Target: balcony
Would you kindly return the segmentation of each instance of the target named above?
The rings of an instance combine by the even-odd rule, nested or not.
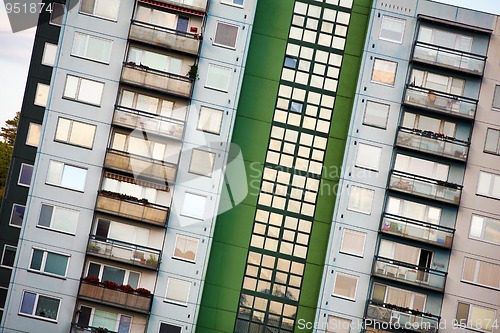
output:
[[[208,0],[158,0],[158,2],[163,3],[169,4],[174,6],[178,6],[194,10],[196,11],[205,12],[207,7]]]
[[[163,93],[167,93],[182,97],[190,98],[193,82],[192,80],[185,76],[154,70],[144,66],[138,65],[134,63],[124,63],[121,76],[121,81],[136,86],[151,89]]]
[[[99,237],[91,234],[90,236],[87,248],[87,254],[93,255],[99,257],[113,260],[149,269],[157,270],[159,266],[159,261],[161,257],[161,251],[124,242],[106,238]]]
[[[389,188],[399,192],[407,193],[421,197],[435,200],[456,205],[459,205],[463,186],[456,184],[407,173],[395,170],[392,170],[389,183]]]
[[[385,213],[383,216],[381,227],[381,232],[398,236],[446,248],[451,250],[454,234],[454,229],[429,223],[419,221],[403,217]]]
[[[78,323],[72,323],[71,325],[71,329],[70,333],[117,333],[119,332],[108,330],[103,331],[103,329],[98,327],[86,326],[79,325]]]
[[[116,150],[108,148],[104,166],[108,168],[122,171],[133,174],[136,176],[144,176],[154,178],[165,181],[169,184],[173,184],[174,183],[177,167],[176,165],[170,163],[149,158]]]
[[[138,129],[154,134],[178,140],[182,140],[185,124],[184,122],[176,119],[155,115],[137,110],[121,106],[116,106],[113,118],[113,124],[121,126],[135,130]]]
[[[416,129],[411,129],[400,127],[398,131],[396,142],[397,146],[448,158],[464,162],[466,161],[469,149],[469,142],[466,142],[427,131],[423,131]]]
[[[126,196],[117,193],[105,191],[100,191],[97,199],[96,210],[107,213],[119,216],[136,220],[142,222],[162,227],[166,226],[169,211],[169,207],[162,206],[145,202],[142,200],[135,200]]]
[[[373,322],[377,322],[384,323],[384,329],[396,330],[398,329],[421,333],[436,333],[437,331],[440,317],[427,313],[423,313],[417,310],[413,310],[396,306],[396,305],[377,303],[370,300],[367,307],[366,318],[371,320],[367,320],[367,325],[373,324]]]
[[[418,107],[434,111],[467,119],[474,119],[477,107],[477,100],[467,98],[443,93],[419,87],[411,86],[407,86],[404,98],[404,104]]]
[[[131,25],[129,35],[129,39],[131,40],[169,49],[173,49],[177,51],[194,55],[198,54],[200,44],[200,40],[197,34],[182,32],[150,24],[133,20]]]
[[[417,41],[414,48],[413,60],[450,69],[456,70],[470,74],[482,76],[484,71],[486,57],[456,50],[442,47],[422,42]]]
[[[444,290],[447,273],[425,267],[421,267],[381,257],[376,256],[373,269],[373,275],[388,279],[422,287],[433,290],[442,292]]]
[[[107,288],[106,283],[91,283],[83,281],[81,283],[78,297],[81,299],[121,308],[127,310],[143,313],[149,313],[153,299],[152,295],[141,294],[136,291],[127,292],[120,289]]]

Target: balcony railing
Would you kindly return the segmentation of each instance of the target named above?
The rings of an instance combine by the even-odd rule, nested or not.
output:
[[[104,333],[102,332],[109,333],[117,333],[119,332],[109,330],[105,330],[105,331],[101,328],[98,327],[86,326],[79,325],[78,323],[72,323],[71,325],[71,329],[70,333]]]
[[[158,2],[165,3],[186,8],[191,9],[202,12],[206,12],[207,4],[208,0],[158,0]]]
[[[96,284],[83,281],[81,283],[79,294],[79,298],[107,305],[115,306],[124,309],[144,313],[149,313],[152,302],[152,295],[147,296],[134,292],[127,292],[117,289],[106,288],[101,282]]]
[[[381,227],[381,232],[395,235],[446,248],[451,248],[455,230],[450,228],[403,217],[385,213],[382,220]]]
[[[176,31],[175,30],[133,20],[130,28],[129,39],[169,49],[174,49],[177,51],[183,52],[194,55],[197,55],[199,50],[200,40],[199,35],[190,33]]]
[[[438,291],[444,291],[445,284],[447,273],[425,267],[421,267],[398,261],[376,256],[373,269],[373,274],[377,276],[386,278],[392,280],[400,281],[408,284],[415,285]]]
[[[475,75],[483,75],[486,57],[469,53],[442,47],[418,41],[417,41],[415,45],[413,56],[413,60],[417,60],[425,63],[458,70]]]
[[[397,191],[419,196],[457,205],[459,204],[463,187],[460,185],[416,175],[394,170],[392,169],[389,184],[389,188]]]
[[[462,117],[462,118],[473,119],[477,108],[477,100],[467,98],[443,93],[419,87],[411,86],[407,86],[404,99],[404,104],[425,108],[434,111]]]
[[[106,191],[100,191],[97,199],[96,210],[107,213],[136,220],[142,222],[164,227],[166,225],[169,211],[168,207],[158,205],[149,203],[145,203],[125,198],[123,195]]]
[[[138,129],[146,131],[150,133],[167,137],[179,140],[182,140],[185,124],[184,122],[176,119],[150,114],[142,111],[121,106],[116,106],[113,118],[113,124],[118,125],[132,129]]]
[[[161,251],[154,249],[111,239],[99,237],[100,236],[90,235],[86,253],[96,256],[118,261],[150,269],[157,270],[159,266],[159,261],[161,257]]]
[[[174,183],[177,167],[176,165],[162,161],[157,160],[108,148],[105,160],[105,167],[130,173],[132,173],[137,176],[145,176],[155,178],[167,182],[170,186]]]
[[[164,72],[152,69],[145,66],[139,65],[132,63],[124,63],[121,76],[121,81],[133,85],[146,88],[153,89],[160,92],[172,94],[183,97],[190,98],[193,82],[192,80],[185,76]]]
[[[438,329],[440,317],[427,313],[423,313],[419,311],[408,309],[388,304],[377,303],[370,300],[368,303],[366,318],[371,320],[367,321],[368,326],[374,322],[386,323],[384,329],[394,330],[399,329],[422,333],[436,333]]]
[[[400,127],[398,133],[396,141],[397,145],[415,150],[449,158],[461,161],[466,161],[469,148],[469,143],[464,141],[439,135],[428,131],[423,131],[416,129],[411,129]]]

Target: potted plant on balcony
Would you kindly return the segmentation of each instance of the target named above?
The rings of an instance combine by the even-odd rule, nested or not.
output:
[[[147,289],[143,288],[137,288],[136,291],[138,295],[142,296],[147,297],[151,296],[151,292]]]
[[[196,64],[192,65],[191,66],[189,72],[187,74],[188,78],[192,79],[190,80],[195,80],[199,79],[198,70],[198,65]]]
[[[130,284],[125,285],[123,284],[119,286],[119,289],[122,291],[129,293],[133,293],[134,291],[134,290],[131,286]]]
[[[149,266],[153,267],[157,267],[158,263],[158,259],[152,255],[151,254],[147,260],[146,259],[146,264]]]
[[[106,328],[100,327],[98,328],[93,328],[91,332],[94,333],[105,333],[110,331]]]
[[[97,245],[93,243],[90,243],[87,248],[88,251],[94,253],[99,253],[100,249],[101,248]]]
[[[99,278],[95,276],[87,276],[83,278],[83,281],[89,284],[97,284],[95,285],[99,284]]]

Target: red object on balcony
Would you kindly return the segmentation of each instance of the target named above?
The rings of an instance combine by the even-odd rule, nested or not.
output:
[[[190,32],[193,33],[197,33],[198,32],[198,28],[196,27],[190,27]]]

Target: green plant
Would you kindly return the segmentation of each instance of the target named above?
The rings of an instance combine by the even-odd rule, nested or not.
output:
[[[152,266],[156,266],[158,264],[158,260],[155,256],[151,255],[150,255],[148,259],[146,260],[146,264]]]
[[[198,70],[198,65],[196,64],[192,65],[191,66],[189,72],[188,71],[187,75],[191,80],[195,80],[199,79]]]
[[[100,248],[98,245],[91,243],[88,246],[88,251],[96,253],[99,252]]]

